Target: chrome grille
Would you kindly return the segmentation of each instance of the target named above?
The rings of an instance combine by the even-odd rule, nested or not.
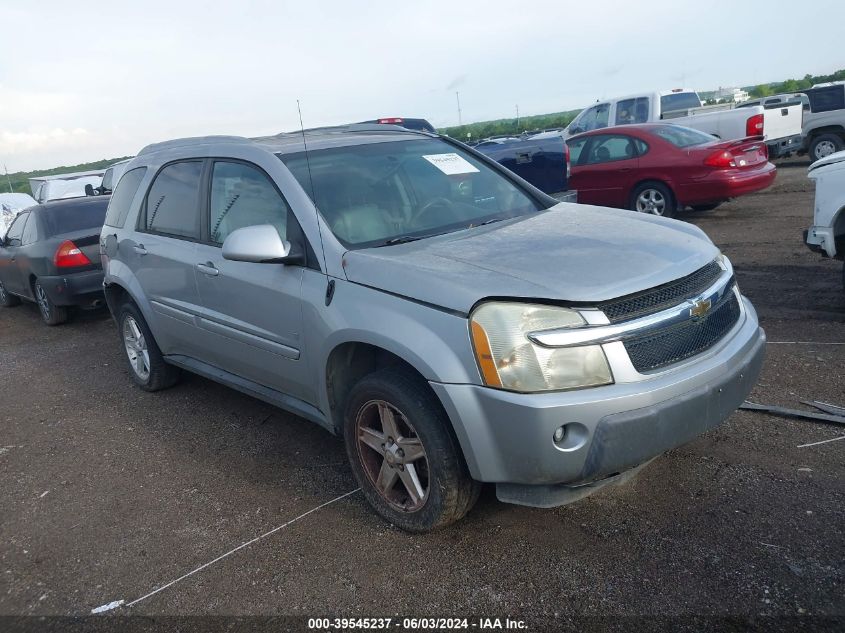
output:
[[[723,271],[715,260],[684,278],[642,292],[612,300],[596,306],[602,310],[612,324],[648,315],[679,304],[685,300],[696,296],[714,284]]]
[[[681,323],[650,331],[646,334],[630,338],[623,343],[633,365],[638,372],[652,371],[686,359],[703,352],[722,339],[737,322],[740,315],[740,307],[731,282],[729,289],[718,303],[703,317],[697,320],[690,319]]]

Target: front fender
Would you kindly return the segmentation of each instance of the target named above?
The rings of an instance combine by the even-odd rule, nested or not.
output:
[[[464,316],[344,280],[335,279],[335,292],[329,307],[324,307],[326,277],[315,273],[306,275],[303,284],[304,316],[307,355],[314,360],[310,368],[320,401],[319,407],[327,416],[331,412],[326,375],[326,368],[333,350],[344,343],[362,343],[383,349],[402,359],[417,370],[427,381],[480,384],[481,379],[472,353],[467,321]]]

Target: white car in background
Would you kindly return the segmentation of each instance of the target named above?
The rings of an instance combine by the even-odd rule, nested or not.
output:
[[[37,202],[41,203],[51,200],[86,196],[86,185],[100,186],[105,169],[96,170],[58,174],[34,177],[29,179],[33,196]]]
[[[24,193],[0,193],[0,238],[4,237],[7,230],[19,212],[37,204],[36,200],[29,195]]]
[[[841,260],[845,259],[845,151],[840,151],[816,161],[809,168],[808,177],[815,182],[815,193],[813,225],[804,234],[805,242],[810,249],[820,253],[824,256]],[[845,266],[843,266],[843,287],[845,287]]]

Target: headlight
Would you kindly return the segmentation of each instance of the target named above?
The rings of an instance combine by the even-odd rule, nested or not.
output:
[[[481,305],[470,315],[470,329],[476,357],[485,385],[521,392],[533,392],[595,386],[612,383],[612,375],[603,351],[599,345],[558,348],[542,347],[528,339],[528,333],[586,325],[584,319],[574,310],[544,305],[503,302],[489,302]]]

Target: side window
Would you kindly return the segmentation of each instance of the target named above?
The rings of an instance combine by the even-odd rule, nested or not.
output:
[[[121,228],[124,226],[132,202],[135,196],[147,169],[146,167],[139,167],[128,172],[122,177],[109,202],[104,224],[112,227]]]
[[[638,123],[642,123],[648,121],[649,97],[638,97],[619,101],[617,104],[616,116],[615,121],[617,125]]]
[[[22,234],[21,245],[24,246],[34,243],[37,238],[37,222],[35,217],[32,213],[28,213],[29,217]]]
[[[263,224],[270,224],[274,226],[282,239],[288,239],[288,217],[291,212],[288,206],[268,177],[258,168],[241,163],[219,161],[214,163],[211,184],[209,237],[213,243],[222,244],[230,233],[240,228]]]
[[[21,246],[21,240],[29,213],[20,213],[10,226],[6,234],[7,242],[8,246]]]
[[[147,195],[144,220],[146,230],[173,236],[195,239],[200,239],[200,228],[198,202],[199,183],[203,165],[202,161],[185,161],[171,164],[162,169],[156,177]]]
[[[845,108],[845,86],[839,85],[835,86],[814,89],[808,92],[813,113],[830,111]]]
[[[585,137],[571,141],[567,141],[566,143],[569,148],[570,154],[570,165],[578,165],[580,157],[585,145],[589,140],[590,137]]]
[[[648,152],[649,148],[646,142],[640,139],[634,138],[632,140],[634,144],[636,151],[637,155],[640,156],[644,155]]]
[[[636,153],[635,146],[632,138],[622,135],[601,135],[592,137],[593,142],[590,147],[588,156],[585,164],[599,164],[609,162],[636,158]]]

